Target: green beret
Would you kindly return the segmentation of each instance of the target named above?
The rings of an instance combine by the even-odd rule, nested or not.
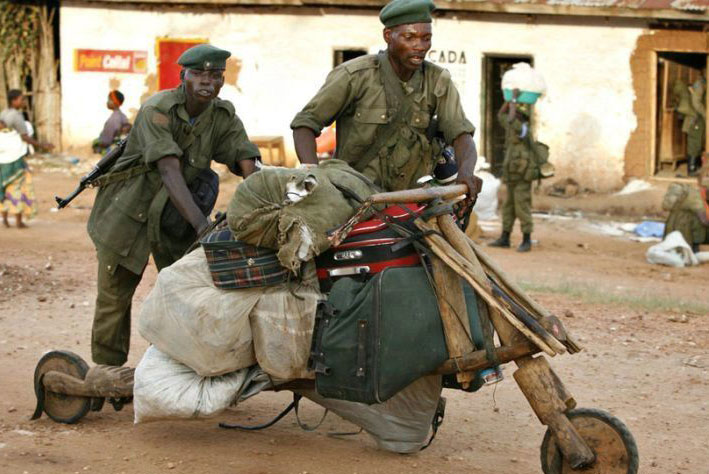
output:
[[[221,69],[226,69],[226,59],[232,56],[230,52],[216,47],[209,44],[199,44],[184,51],[178,59],[177,63],[185,68],[204,70]]]
[[[388,28],[404,24],[421,23],[432,23],[431,12],[436,8],[431,0],[393,0],[382,8],[379,17],[384,26]]]

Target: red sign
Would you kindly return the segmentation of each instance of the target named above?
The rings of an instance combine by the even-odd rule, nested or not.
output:
[[[158,89],[161,90],[175,88],[180,85],[180,72],[182,67],[177,64],[177,60],[184,51],[198,44],[208,42],[204,39],[157,38],[156,52],[158,67]]]
[[[87,72],[110,72],[133,73],[147,73],[147,51],[141,51],[94,50],[85,49],[75,49],[75,70]]]

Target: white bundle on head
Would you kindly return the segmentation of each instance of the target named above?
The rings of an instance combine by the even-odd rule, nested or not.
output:
[[[521,91],[525,91],[543,94],[546,92],[546,84],[542,75],[527,63],[521,62],[513,65],[512,68],[505,72],[502,78],[502,89],[507,89],[511,90],[518,89]]]

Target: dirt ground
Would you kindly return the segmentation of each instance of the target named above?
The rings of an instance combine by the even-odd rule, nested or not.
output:
[[[512,378],[513,365],[504,366],[505,381],[472,394],[447,390],[447,416],[432,447],[418,454],[405,456],[379,451],[366,433],[343,440],[329,437],[327,432],[349,430],[353,427],[332,414],[317,432],[303,432],[290,415],[271,429],[255,433],[219,430],[217,421],[256,423],[268,420],[289,402],[289,393],[264,393],[212,420],[158,422],[134,425],[131,405],[116,413],[108,404],[100,413],[90,412],[78,425],[58,425],[45,416],[36,422],[28,421],[35,405],[32,381],[34,367],[45,350],[68,349],[90,361],[90,332],[95,293],[95,255],[85,227],[94,191],[86,191],[70,209],[50,213],[55,193],[65,194],[73,188],[76,178],[60,172],[44,171],[34,174],[41,212],[26,230],[0,229],[0,473],[158,473],[162,472],[276,474],[430,473],[509,474],[540,472],[539,448],[544,432]],[[635,435],[641,456],[640,473],[709,474],[709,272],[706,267],[678,269],[648,265],[643,256],[649,245],[590,232],[585,219],[537,219],[534,237],[537,241],[532,253],[521,255],[512,250],[489,250],[502,267],[530,290],[531,294],[560,317],[585,348],[580,354],[554,357],[550,362],[582,407],[602,408],[621,418]],[[129,365],[136,365],[148,344],[134,330]],[[150,265],[137,294],[136,309],[154,282],[156,270]],[[574,207],[570,200],[539,198],[540,207],[549,210]],[[318,420],[321,409],[307,402],[302,417],[307,421]],[[223,188],[222,208],[235,184],[232,179]],[[641,199],[636,210],[643,215],[651,206]],[[590,201],[604,202],[603,197],[593,196]],[[521,238],[515,230],[513,244]]]

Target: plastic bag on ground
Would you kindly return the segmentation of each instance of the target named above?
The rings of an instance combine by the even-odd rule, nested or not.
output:
[[[214,416],[229,407],[236,399],[246,383],[249,369],[244,369],[220,376],[212,377],[202,377],[185,365],[178,362],[162,352],[154,346],[150,346],[145,353],[135,370],[134,394],[134,423],[173,418],[202,418]]]
[[[360,403],[324,398],[313,391],[299,391],[303,396],[328,409],[339,416],[361,427],[374,438],[380,449],[400,453],[416,453],[428,442],[431,425],[440,397],[442,386],[441,376],[432,375],[420,378],[385,402],[381,404],[368,405]]]
[[[502,181],[487,171],[480,171],[475,174],[483,180],[483,185],[473,209],[477,213],[479,220],[493,220],[497,218],[498,198],[498,191]]]
[[[661,238],[664,234],[665,226],[665,222],[649,221],[643,221],[634,228],[633,232],[637,235],[641,237],[657,237]]]
[[[199,248],[159,272],[155,285],[143,303],[140,314],[138,328],[141,335],[161,351],[189,367],[201,376],[213,376],[228,373],[255,364],[249,315],[263,294],[263,288],[248,288],[237,290],[221,290],[214,286],[203,249]]]
[[[314,264],[309,261],[304,268],[302,283],[263,288],[263,295],[253,309],[250,318],[256,360],[263,370],[271,376],[279,379],[312,378],[314,374],[306,369],[307,363],[310,353],[317,303],[322,297],[317,287],[317,280]]]
[[[676,267],[680,267],[698,265],[699,261],[679,231],[673,231],[667,235],[663,241],[648,248],[646,254],[646,258],[649,263],[666,265]]]

